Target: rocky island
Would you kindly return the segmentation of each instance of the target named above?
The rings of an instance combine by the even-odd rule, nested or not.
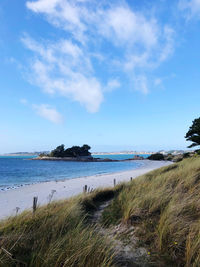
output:
[[[61,161],[69,161],[88,162],[102,162],[119,161],[117,160],[108,159],[96,158],[92,157],[91,152],[88,151],[92,148],[90,146],[85,144],[82,146],[73,146],[69,148],[65,149],[65,147],[63,144],[57,147],[48,154],[41,154],[36,158],[33,159],[36,160],[42,160]]]
[[[48,154],[43,153],[38,156],[39,157],[32,159],[35,160],[40,160],[59,161],[69,161],[88,162],[115,162],[131,160],[137,160],[144,159],[143,157],[139,156],[135,156],[134,158],[130,159],[126,159],[120,160],[105,158],[99,158],[93,157],[89,151],[91,148],[89,145],[85,144],[82,146],[73,146],[69,148],[65,149],[65,147],[63,144],[57,147]]]

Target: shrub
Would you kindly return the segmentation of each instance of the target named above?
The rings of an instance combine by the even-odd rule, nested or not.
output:
[[[157,154],[153,154],[148,157],[149,160],[164,160],[164,155],[160,153],[155,153]]]

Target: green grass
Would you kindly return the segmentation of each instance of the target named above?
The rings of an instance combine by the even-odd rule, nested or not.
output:
[[[43,207],[38,208],[34,215],[30,212],[24,212],[16,217],[12,217],[0,223],[0,266],[49,266],[84,266],[88,267],[95,266],[111,266],[113,257],[110,243],[97,233],[93,227],[87,223],[87,217],[88,211],[95,210],[99,200],[110,197],[113,191],[108,189],[101,192],[95,192],[91,194],[81,196],[64,201],[56,202]]]
[[[126,186],[114,200],[110,206],[103,212],[103,223],[108,225],[117,223],[120,221],[137,227],[137,235],[142,243],[146,246],[151,253],[151,261],[154,266],[200,266],[200,157],[195,157],[183,160],[182,162],[158,169],[134,180]]]

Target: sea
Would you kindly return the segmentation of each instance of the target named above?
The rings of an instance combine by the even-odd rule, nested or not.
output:
[[[45,161],[29,160],[34,157],[26,156],[0,156],[0,191],[5,191],[32,184],[54,180],[73,179],[80,177],[102,174],[112,173],[117,172],[134,169],[139,167],[144,163],[137,161],[111,162],[77,162],[55,161]],[[94,155],[92,156],[100,158],[121,159],[126,159],[133,158],[134,154],[118,154],[114,155]],[[145,158],[149,155],[140,155]]]

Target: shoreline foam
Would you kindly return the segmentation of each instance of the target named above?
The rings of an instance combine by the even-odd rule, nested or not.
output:
[[[101,174],[70,179],[64,180],[50,181],[37,183],[26,186],[22,186],[12,190],[0,191],[0,219],[4,218],[11,215],[15,215],[16,211],[16,206],[20,208],[19,212],[21,212],[32,207],[33,197],[37,196],[39,205],[43,205],[48,203],[48,199],[50,194],[51,194],[52,190],[56,190],[53,197],[53,200],[57,200],[64,199],[77,195],[83,191],[83,186],[87,184],[87,186],[94,189],[100,187],[104,187],[113,186],[113,181],[115,178],[117,183],[128,181],[130,181],[130,177],[134,178],[148,172],[160,167],[169,165],[171,162],[162,161],[158,161],[140,160],[143,165],[137,168],[130,170],[113,173]]]

